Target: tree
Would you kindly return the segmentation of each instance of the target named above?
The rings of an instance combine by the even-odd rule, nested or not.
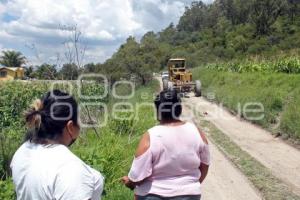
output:
[[[253,8],[252,19],[256,27],[256,34],[259,35],[266,35],[270,33],[271,29],[271,27],[280,15],[284,9],[286,5],[286,1],[280,0],[254,0]]]
[[[186,7],[183,16],[181,17],[177,26],[177,29],[180,31],[185,31],[189,32],[200,31],[207,27],[206,21],[207,15],[207,13],[208,7],[201,1],[197,2],[193,2],[191,6],[192,7]]]
[[[227,19],[231,21],[232,24],[235,24],[236,16],[236,9],[234,5],[234,0],[219,0],[219,2],[220,10]]]
[[[79,75],[79,71],[77,65],[73,63],[66,63],[68,64],[64,64],[62,68],[59,72],[59,77],[64,80],[73,80],[77,79]]]
[[[127,77],[130,78],[134,77],[144,85],[150,80],[152,79],[152,74],[155,69],[158,69],[160,65],[158,61],[159,59],[155,55],[158,51],[158,42],[155,38],[155,34],[150,32],[145,35],[142,39],[140,44],[136,41],[134,37],[129,37],[124,45],[122,45],[119,51],[114,58],[117,59],[118,66],[123,69]]]
[[[122,48],[120,52],[121,65],[125,68],[128,74],[128,75],[132,75],[137,76],[137,78],[141,80],[142,84],[145,85],[146,83],[146,75],[148,74],[148,70],[144,69],[143,63],[141,57],[142,59],[142,54],[139,43],[137,43],[134,37],[129,37],[126,43]]]
[[[171,56],[171,49],[170,45],[165,43],[161,43],[161,40],[158,39],[157,35],[152,32],[148,32],[142,37],[140,47],[141,54],[142,54],[144,58],[143,61],[145,65],[149,65],[150,66],[145,68],[150,68],[152,72],[156,72],[165,67],[168,60]]]
[[[172,45],[175,44],[174,39],[174,35],[175,35],[177,30],[175,29],[177,28],[175,28],[173,23],[171,23],[168,27],[160,32],[159,33],[159,41],[161,42],[165,42]]]
[[[96,64],[92,63],[87,63],[89,64],[85,64],[83,67],[83,72],[86,73],[95,73],[97,69],[97,68]]]
[[[288,0],[288,10],[287,8],[288,14],[292,22],[294,22],[295,18],[297,15],[298,13],[298,17],[300,12],[299,6],[300,8],[300,1],[298,0]]]
[[[26,63],[26,58],[21,54],[23,53],[15,51],[11,51],[7,50],[9,51],[2,51],[3,55],[1,56],[0,57],[0,64],[1,64],[7,67],[21,67],[22,65]]]
[[[229,20],[230,20],[233,25],[244,24],[248,22],[249,22],[250,15],[251,13],[251,9],[250,9],[253,3],[253,0],[217,0],[215,5],[217,5],[220,13]]]
[[[44,64],[40,65],[42,66],[37,66],[35,71],[32,74],[33,77],[43,80],[52,80],[56,79],[57,75],[56,65],[52,65],[44,63]]]
[[[33,78],[34,73],[34,69],[33,66],[30,66],[26,68],[25,72],[25,76],[29,78]]]

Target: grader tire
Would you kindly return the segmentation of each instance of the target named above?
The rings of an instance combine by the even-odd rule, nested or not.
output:
[[[163,89],[164,91],[168,90],[168,80],[164,79],[166,80],[163,80]]]
[[[195,83],[196,84],[195,87],[195,95],[196,97],[200,97],[202,94],[201,87],[201,83],[198,79]]]
[[[173,82],[168,82],[168,91],[173,91],[174,90],[174,86]]]

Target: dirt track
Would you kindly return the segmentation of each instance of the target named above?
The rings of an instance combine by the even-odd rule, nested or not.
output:
[[[271,170],[272,174],[287,183],[295,193],[300,194],[300,151],[293,147],[285,143],[281,140],[273,137],[270,133],[250,123],[233,116],[229,112],[217,105],[209,102],[202,98],[192,97],[183,100],[189,104],[197,107],[196,112],[205,113],[207,119],[215,125],[219,129],[226,134],[238,145],[266,167]]]
[[[218,150],[215,145],[210,142],[210,149],[212,157],[212,160],[208,175],[202,186],[203,196],[202,200],[217,200],[215,199],[222,200],[257,200],[262,199],[254,188],[244,175]],[[186,106],[184,109],[183,116],[188,114]]]

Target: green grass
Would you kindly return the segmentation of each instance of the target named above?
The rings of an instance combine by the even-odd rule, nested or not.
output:
[[[244,151],[227,136],[223,133],[211,123],[202,119],[201,120],[201,126],[208,128],[209,132],[209,136],[212,140],[217,146],[232,162],[252,183],[257,189],[265,200],[296,200],[300,199],[300,196],[298,196],[291,191],[287,185],[277,178],[273,176],[271,172],[259,162],[246,152]]]
[[[216,95],[214,101],[221,103],[230,110],[235,113],[238,113],[239,106],[242,108],[247,102],[258,102],[263,104],[265,118],[258,120],[253,120],[251,121],[275,133],[279,133],[298,142],[300,139],[300,115],[300,75],[293,74],[255,72],[251,73],[241,73],[227,72],[201,68],[195,68],[193,71],[194,79],[200,79],[203,86],[203,94],[207,97],[212,94]],[[254,113],[246,113],[249,116],[255,116]],[[244,117],[245,113],[242,112],[240,117]]]
[[[148,129],[156,123],[153,107],[149,106],[143,106],[138,109],[138,118],[130,120],[117,120],[110,117],[108,126],[106,126],[100,129],[100,138],[98,138],[91,131],[87,132],[87,135],[81,138],[72,149],[76,155],[96,169],[102,172],[106,179],[105,182],[105,190],[106,194],[103,198],[109,200],[111,199],[116,200],[133,199],[133,192],[123,186],[120,182],[120,178],[128,174],[140,136]],[[115,102],[123,102],[132,103],[135,107],[140,103],[146,102],[151,103],[153,102],[153,94],[155,94],[159,86],[157,81],[153,81],[147,87],[140,87],[137,89],[133,98],[128,100],[120,100],[112,99],[109,103],[111,108]]]
[[[110,200],[111,199],[116,200],[133,199],[133,192],[128,189],[120,183],[120,178],[128,173],[132,161],[134,157],[135,150],[140,137],[144,132],[156,123],[153,106],[142,106],[137,109],[137,113],[121,112],[116,116],[129,118],[130,115],[135,116],[133,119],[126,120],[114,119],[111,115],[114,103],[132,103],[134,110],[140,103],[146,103],[153,104],[153,95],[157,92],[159,85],[157,81],[152,81],[147,86],[143,86],[136,88],[133,98],[126,100],[122,100],[110,98],[108,102],[108,124],[98,130],[100,137],[96,136],[92,129],[83,130],[83,133],[78,141],[72,147],[72,151],[88,164],[100,171],[105,177],[105,190],[106,194],[104,199]],[[41,87],[35,84],[32,85],[13,82],[6,85],[0,85],[0,90],[1,99],[0,106],[1,116],[7,116],[7,119],[0,119],[1,129],[6,128],[5,134],[0,141],[6,143],[0,143],[0,151],[4,149],[5,160],[1,155],[0,162],[1,166],[8,164],[14,152],[21,143],[24,131],[25,133],[24,123],[22,119],[22,112],[28,107],[32,100],[38,97],[45,92],[49,88],[46,86]],[[9,174],[5,173],[5,177],[0,179],[0,200],[6,200],[15,199],[14,189]],[[118,95],[125,95],[124,91],[131,89],[120,85]],[[122,106],[122,111],[126,111],[126,106]],[[90,93],[96,89],[88,88]],[[0,172],[8,170],[0,168]]]

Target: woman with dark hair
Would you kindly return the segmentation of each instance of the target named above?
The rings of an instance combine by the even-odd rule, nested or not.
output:
[[[201,184],[207,175],[210,161],[210,155],[207,140],[205,136],[193,123],[181,121],[179,118],[182,112],[182,107],[180,98],[176,91],[163,91],[156,97],[155,104],[157,111],[157,116],[160,124],[150,129],[145,133],[140,141],[129,175],[122,178],[124,184],[128,187],[135,190],[135,199],[140,200],[200,200],[201,196]]]
[[[29,130],[26,136],[26,140],[22,146],[18,149],[14,155],[11,163],[12,175],[18,200],[52,200],[56,199],[65,200],[99,200],[103,189],[104,179],[101,174],[87,165],[70,151],[68,147],[73,144],[79,135],[80,129],[78,121],[78,108],[76,100],[68,94],[57,90],[49,92],[41,99],[36,100],[31,107],[25,114],[25,117]]]

